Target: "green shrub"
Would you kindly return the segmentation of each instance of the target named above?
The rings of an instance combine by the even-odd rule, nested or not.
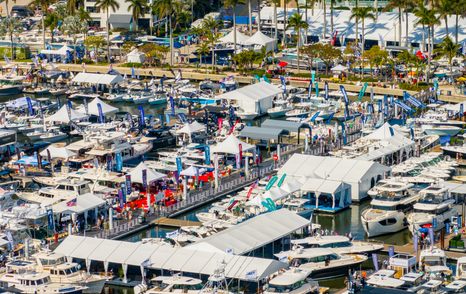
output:
[[[21,47],[15,46],[15,59],[21,59],[19,60],[29,59],[30,57],[30,52],[29,48],[25,47]],[[11,47],[7,46],[9,47],[0,47],[0,56],[6,56],[11,59]]]
[[[143,64],[141,63],[125,63],[121,65],[123,67],[127,67],[132,68],[130,67],[138,68],[142,68],[143,66]]]

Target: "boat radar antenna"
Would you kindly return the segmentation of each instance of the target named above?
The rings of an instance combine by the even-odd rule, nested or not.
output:
[[[207,282],[204,286],[199,293],[228,293],[228,284],[225,275],[225,270],[227,263],[223,260],[222,260],[217,268],[215,269],[213,274],[209,277]]]

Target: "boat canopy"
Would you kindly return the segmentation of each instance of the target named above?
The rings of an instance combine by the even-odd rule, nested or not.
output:
[[[56,204],[52,206],[54,213],[67,213],[69,214],[74,213],[81,214],[92,210],[105,204],[106,201],[99,197],[91,193],[86,193],[76,197],[76,202],[70,205],[70,201],[63,201]]]
[[[50,116],[45,118],[46,123],[47,122],[55,122],[67,124],[71,121],[77,121],[82,120],[88,118],[88,115],[85,114],[71,108],[68,113],[67,105],[63,105],[57,112]]]
[[[85,73],[81,72],[76,75],[72,80],[73,83],[83,83],[101,85],[114,85],[119,83],[123,81],[124,80],[122,76],[120,75],[103,74],[91,73]]]
[[[89,103],[88,104],[88,109],[87,114],[90,115],[99,116],[99,103],[102,110],[102,114],[106,115],[113,114],[119,111],[118,108],[112,106],[106,103],[100,99],[99,98],[95,98]],[[84,105],[79,106],[77,110],[83,113],[87,113],[86,112]]]
[[[235,155],[240,153],[240,149],[239,145],[241,144],[242,152],[251,151],[256,149],[255,145],[252,145],[242,141],[238,139],[235,135],[231,134],[223,141],[223,142],[219,143],[211,148],[211,152],[214,153],[220,153],[233,154]]]
[[[129,174],[131,177],[131,181],[135,183],[138,183],[143,184],[143,180],[142,171],[146,169],[146,176],[147,176],[146,180],[147,184],[148,184],[166,177],[166,175],[162,173],[160,173],[150,168],[143,162],[141,162],[141,163],[129,172]]]

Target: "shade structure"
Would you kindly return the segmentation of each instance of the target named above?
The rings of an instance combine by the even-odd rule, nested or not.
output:
[[[38,166],[38,161],[36,156],[23,156],[23,157],[15,162],[15,164],[25,165],[30,166]],[[45,160],[42,160],[41,163],[42,166],[49,164],[49,162]]]
[[[90,193],[77,196],[75,203],[66,200],[56,204],[52,206],[54,213],[75,213],[80,214],[94,209],[105,204],[107,202],[101,198]]]
[[[282,129],[276,128],[259,127],[253,126],[245,126],[240,132],[239,136],[253,139],[258,140],[276,140],[278,141],[280,136],[288,133],[289,132]]]
[[[67,52],[73,52],[74,50],[74,49],[65,45],[59,49],[55,50],[51,49],[47,49],[41,50],[41,54],[52,55],[57,55],[66,56],[67,54]]]
[[[206,126],[196,121],[193,121],[195,122],[185,124],[184,126],[176,131],[177,134],[186,134],[190,135],[194,133],[204,131]]]
[[[334,72],[342,72],[347,71],[347,67],[340,64],[337,65],[331,68],[331,71]]]
[[[50,116],[45,118],[45,121],[48,122],[68,123],[71,121],[77,121],[82,120],[88,118],[88,115],[85,114],[79,111],[72,109],[70,109],[70,113],[68,113],[67,105],[63,105],[56,113]]]
[[[223,142],[219,143],[212,148],[211,151],[213,153],[219,153],[234,154],[238,154],[240,153],[240,149],[239,145],[241,144],[241,147],[243,152],[253,150],[255,149],[255,146],[242,141],[238,139],[235,135],[231,134],[223,141]]]
[[[76,153],[70,150],[69,150],[65,147],[59,147],[51,145],[42,151],[40,153],[41,156],[45,158],[48,157],[48,151],[50,154],[51,159],[55,159],[58,158],[63,159],[67,159],[76,155]]]
[[[116,84],[122,81],[123,81],[123,77],[120,75],[103,74],[91,73],[85,73],[81,72],[76,75],[72,80],[73,83],[79,83],[96,84],[107,85],[107,86]]]
[[[219,39],[221,40],[218,40],[222,43],[227,44],[233,44],[234,42],[234,31],[232,30],[226,35]],[[236,43],[240,45],[244,44],[249,38],[248,37],[248,36],[242,33],[237,30],[236,35]]]
[[[95,98],[89,103],[88,104],[88,110],[87,114],[90,115],[99,116],[98,104],[99,105],[100,104],[102,111],[103,114],[106,115],[112,114],[118,112],[118,108],[112,106],[106,103],[99,98]],[[84,105],[82,105],[77,109],[81,112],[86,113]]]
[[[203,174],[207,171],[206,170],[205,168],[201,168],[193,166],[190,166],[190,167],[184,170],[179,174],[182,176],[198,176]]]
[[[276,41],[276,40],[267,36],[259,30],[255,33],[249,38],[245,41],[245,45],[250,45],[260,47],[265,47],[266,51],[270,51],[274,49]]]
[[[143,184],[142,170],[146,170],[147,172],[147,184],[151,184],[150,183],[161,179],[165,177],[166,177],[166,175],[158,172],[150,168],[143,162],[141,162],[141,163],[129,172],[129,174],[131,177],[131,181],[135,183],[138,183]]]

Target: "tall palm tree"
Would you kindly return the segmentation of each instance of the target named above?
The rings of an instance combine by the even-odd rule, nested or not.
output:
[[[453,6],[453,13],[455,16],[455,43],[459,44],[458,43],[459,25],[459,20],[460,16],[462,18],[466,16],[466,0],[459,0],[455,2]]]
[[[450,75],[452,75],[452,61],[455,56],[457,56],[461,46],[460,45],[453,42],[451,38],[448,36],[438,45],[440,46],[436,49],[436,53],[441,57],[446,57],[448,61],[450,68]]]
[[[54,41],[54,32],[57,27],[60,20],[58,15],[55,13],[54,12],[47,14],[47,16],[45,18],[45,25],[48,29],[49,28],[51,35],[51,43],[55,42]]]
[[[323,38],[326,38],[327,32],[327,13],[326,4],[326,0],[320,0],[322,1],[323,9]]]
[[[1,0],[0,3],[5,2],[5,6],[7,18],[8,17],[10,16],[9,5],[9,0]]]
[[[295,13],[290,17],[287,28],[294,28],[295,31],[297,36],[297,42],[296,46],[297,50],[297,54],[298,72],[300,71],[300,37],[301,29],[307,29],[308,27],[308,23],[302,19],[301,15],[299,13]]]
[[[95,7],[99,8],[97,9],[105,10],[106,14],[106,23],[107,43],[107,60],[110,64],[110,31],[109,16],[109,12],[111,9],[114,13],[120,6],[117,0],[96,0]]]
[[[409,11],[411,11],[416,8],[419,4],[419,0],[404,0],[404,4],[405,22],[405,46],[408,47],[409,47]]]
[[[251,0],[247,0],[248,8],[248,29],[250,34],[252,34],[252,9],[251,4],[252,6]]]
[[[371,7],[356,7],[352,9],[352,13],[350,19],[357,18],[355,19],[361,20],[362,25],[361,30],[362,28],[361,51],[361,57],[364,52],[365,40],[365,19],[371,19],[375,20],[375,16],[373,12],[373,8]],[[358,33],[357,28],[356,26],[356,34]]]
[[[153,3],[153,8],[155,12],[159,19],[168,18],[169,36],[170,65],[173,65],[173,32],[172,19],[175,13],[174,4],[172,0],[155,0]]]
[[[15,34],[19,33],[22,27],[22,25],[19,20],[20,19],[8,16],[0,20],[0,34],[3,35],[9,35],[10,41],[11,55],[11,59],[14,60],[15,58],[15,50],[14,46],[13,37]]]
[[[284,27],[283,34],[282,45],[284,46],[286,43],[286,29],[285,29],[287,26],[287,3],[288,3],[292,0],[283,0],[284,6]]]
[[[280,4],[280,0],[272,0],[274,12],[273,10],[274,31],[274,40],[275,38],[274,47],[276,47],[278,40],[278,19],[277,6],[281,5]],[[277,48],[274,48],[274,52],[277,49]]]
[[[342,1],[343,0],[330,0],[330,14],[331,30],[331,34],[333,34],[334,30],[334,8],[335,4],[336,4]]]
[[[402,10],[405,5],[405,0],[390,0],[386,6],[385,7],[385,11],[390,11],[394,9],[397,9],[398,13],[398,42],[400,47],[402,43]]]
[[[46,46],[45,31],[46,31],[45,20],[46,13],[49,7],[52,3],[54,1],[50,0],[34,0],[28,5],[34,9],[40,8],[41,10],[41,24],[42,30],[43,44],[43,48],[44,50]]]
[[[131,12],[134,24],[134,30],[137,31],[138,29],[138,21],[141,16],[144,16],[145,11],[147,7],[147,1],[143,0],[125,0],[125,2],[129,3],[128,10],[128,12]]]
[[[427,82],[429,81],[430,71],[430,66],[433,49],[434,31],[434,26],[440,23],[435,13],[435,11],[424,6],[420,6],[415,10],[415,14],[418,19],[416,24],[421,24],[425,30],[426,26],[428,30],[427,32],[428,38],[428,61],[427,78]]]
[[[224,1],[224,5],[226,8],[230,8],[232,11],[233,22],[233,26],[234,46],[234,50],[233,55],[237,54],[236,53],[237,45],[237,37],[236,18],[236,9],[237,5],[246,3],[243,1],[245,0],[226,0]]]
[[[449,36],[448,17],[453,13],[454,9],[454,2],[451,0],[441,0],[437,2],[436,12],[438,15],[439,19],[443,19],[445,23],[446,32],[446,36]]]

